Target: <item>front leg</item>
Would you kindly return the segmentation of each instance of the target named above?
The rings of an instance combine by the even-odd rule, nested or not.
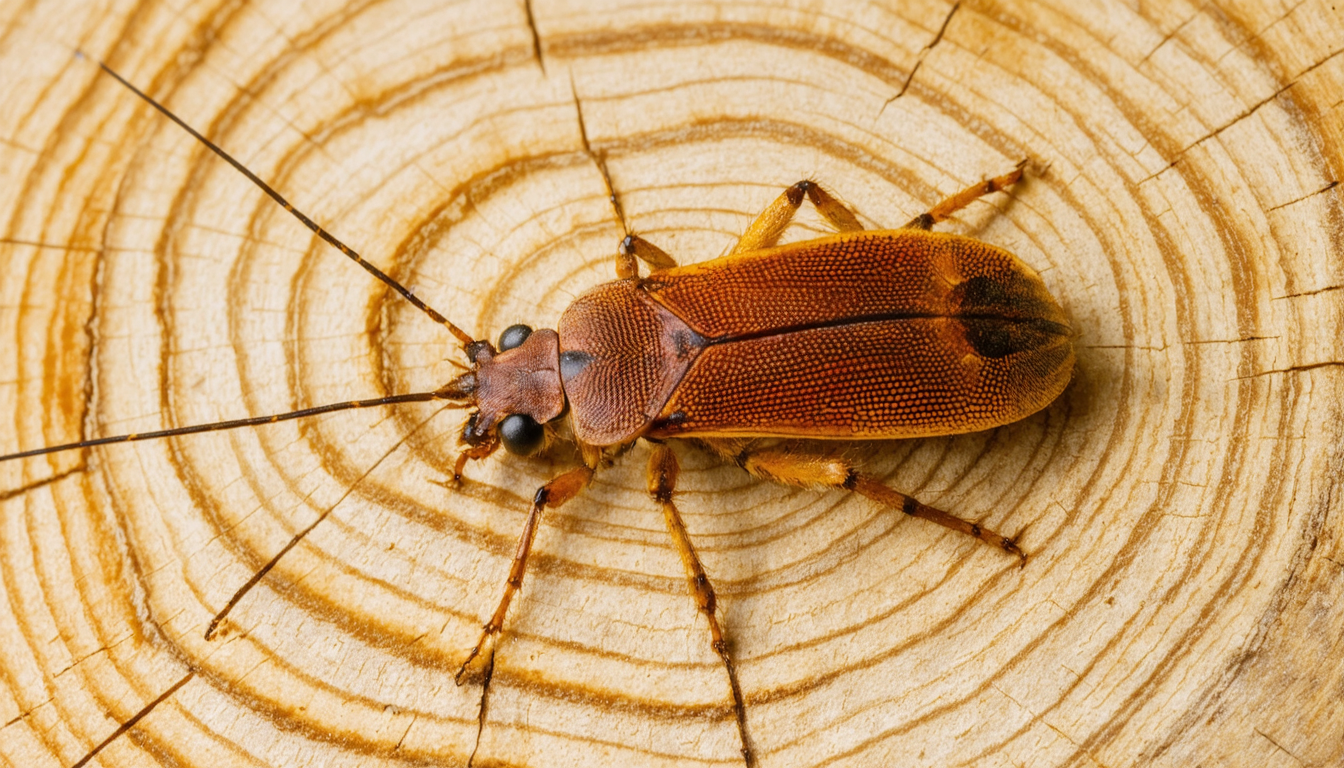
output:
[[[468,667],[488,645],[490,651],[485,655],[487,669],[491,666],[495,643],[502,629],[504,619],[513,597],[521,587],[528,559],[541,513],[546,507],[558,507],[578,494],[591,480],[594,470],[586,466],[569,471],[553,479],[540,488],[536,493],[513,559],[502,598],[489,622],[485,624],[479,640],[467,656],[455,676],[456,683],[461,686],[465,680]]]

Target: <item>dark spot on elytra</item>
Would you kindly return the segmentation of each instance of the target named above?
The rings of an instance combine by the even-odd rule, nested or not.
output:
[[[1037,282],[1015,273],[998,277],[976,276],[957,286],[950,297],[958,306],[958,314],[964,326],[967,340],[979,355],[985,358],[994,359],[1051,346],[1057,337],[1070,335],[1067,328],[1046,318],[1056,313]]]
[[[659,430],[678,427],[686,421],[687,417],[686,412],[678,410],[662,418],[655,419],[653,423],[653,429]]]

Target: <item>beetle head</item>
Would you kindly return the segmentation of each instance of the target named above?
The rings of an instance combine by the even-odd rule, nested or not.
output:
[[[484,458],[501,442],[512,453],[523,455],[534,453],[545,444],[545,424],[561,416],[566,408],[559,370],[559,339],[555,330],[543,329],[534,332],[526,326],[514,325],[501,333],[499,349],[487,341],[476,341],[467,346],[467,355],[474,368],[451,381],[444,390],[452,393],[449,398],[473,403],[477,409],[469,418],[461,438],[472,458]]]

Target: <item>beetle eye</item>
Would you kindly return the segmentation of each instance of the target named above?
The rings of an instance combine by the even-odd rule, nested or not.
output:
[[[505,448],[511,453],[522,456],[531,455],[541,448],[544,440],[544,428],[532,418],[524,414],[509,414],[499,424],[499,434]]]
[[[498,346],[499,351],[503,352],[520,346],[533,332],[532,328],[524,324],[515,324],[504,329],[500,334]]]

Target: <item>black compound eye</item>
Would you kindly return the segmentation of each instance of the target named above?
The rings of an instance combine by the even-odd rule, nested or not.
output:
[[[526,339],[532,334],[533,329],[525,324],[516,324],[508,327],[502,331],[499,338],[498,349],[502,352],[515,348],[523,344]]]
[[[542,447],[544,440],[544,428],[532,418],[524,414],[510,414],[500,421],[498,431],[505,448],[512,454],[523,456],[528,456],[538,451]]]

